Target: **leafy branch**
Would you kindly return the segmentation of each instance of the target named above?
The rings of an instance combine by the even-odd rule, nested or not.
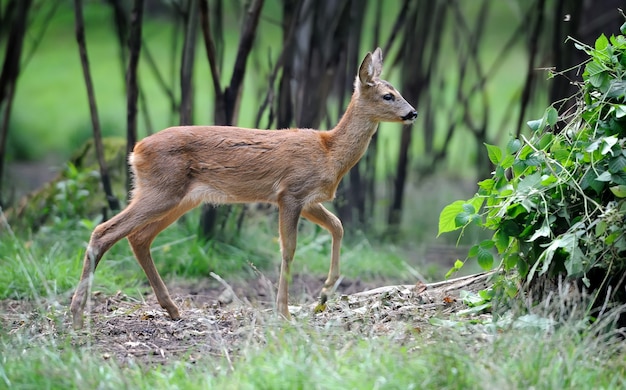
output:
[[[458,260],[448,274],[458,271],[468,259],[475,259],[483,269],[500,268],[505,276],[499,285],[510,295],[514,295],[522,280],[528,287],[536,275],[563,276],[581,281],[590,288],[589,273],[595,270],[622,274],[626,269],[626,117],[626,38],[622,35],[608,37],[601,35],[592,47],[573,40],[575,47],[587,54],[580,92],[573,96],[575,109],[567,113],[567,124],[557,131],[557,122],[566,120],[553,105],[548,107],[541,118],[526,122],[533,135],[510,140],[505,148],[486,144],[487,156],[495,168],[491,177],[478,183],[478,193],[470,199],[453,202],[442,210],[439,222],[439,234],[460,230],[461,236],[468,226],[475,225],[493,232],[493,237],[471,247],[465,261]]]

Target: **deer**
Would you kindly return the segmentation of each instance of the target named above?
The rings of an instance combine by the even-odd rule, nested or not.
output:
[[[110,219],[98,225],[92,233],[86,249],[82,272],[70,306],[74,329],[83,328],[83,315],[95,270],[103,256],[116,242],[126,237],[137,260],[146,275],[158,302],[173,321],[181,319],[180,311],[172,300],[151,256],[150,246],[157,235],[184,214],[204,202],[216,205],[239,203],[269,203],[277,206],[280,250],[282,258],[277,289],[275,311],[286,320],[291,319],[288,304],[288,291],[296,245],[299,220],[303,217],[328,231],[331,236],[331,255],[329,272],[320,294],[320,301],[323,305],[331,294],[340,275],[339,257],[344,231],[342,221],[321,204],[334,199],[339,184],[343,177],[363,156],[380,122],[413,123],[418,113],[390,83],[379,78],[382,71],[382,51],[378,47],[373,53],[367,52],[355,78],[353,95],[339,122],[333,129],[325,131],[298,128],[275,131],[224,126],[178,126],[165,129],[146,137],[137,143],[129,157],[133,178],[132,196],[126,208]]]

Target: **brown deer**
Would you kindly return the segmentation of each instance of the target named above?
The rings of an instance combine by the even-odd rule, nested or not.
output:
[[[82,328],[83,313],[94,271],[105,252],[123,237],[127,238],[138,261],[146,274],[160,305],[177,321],[181,316],[156,268],[149,248],[157,235],[186,212],[204,202],[216,204],[260,202],[277,204],[279,213],[279,229],[282,258],[277,296],[277,312],[288,320],[288,283],[297,240],[297,225],[301,216],[328,230],[333,238],[330,270],[321,293],[321,302],[325,302],[339,276],[339,258],[343,229],[341,221],[321,204],[333,199],[340,180],[361,159],[380,121],[412,123],[418,114],[391,84],[379,78],[382,68],[382,54],[380,48],[365,56],[355,81],[353,96],[340,122],[331,130],[294,129],[274,131],[221,126],[185,126],[168,128],[138,142],[129,158],[134,175],[134,188],[131,202],[122,212],[96,227],[87,246],[81,278],[71,303],[74,328]]]

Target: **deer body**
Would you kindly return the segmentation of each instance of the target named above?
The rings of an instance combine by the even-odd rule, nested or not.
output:
[[[166,309],[172,319],[179,319],[180,315],[154,265],[149,248],[156,235],[186,212],[203,202],[216,204],[262,202],[276,204],[279,210],[279,229],[282,259],[277,298],[277,311],[288,319],[288,282],[297,239],[297,226],[300,215],[325,228],[332,235],[331,266],[320,298],[325,301],[339,275],[339,254],[343,231],[342,223],[320,203],[334,199],[340,180],[363,156],[380,121],[412,122],[417,115],[415,111],[390,84],[378,78],[382,67],[382,56],[378,48],[373,55],[368,53],[361,66],[355,84],[354,95],[339,124],[332,130],[293,129],[273,131],[222,126],[185,126],[168,128],[137,143],[129,159],[134,172],[134,189],[131,203],[120,213],[94,230],[88,246],[80,282],[72,300],[71,309],[75,328],[82,328],[82,314],[88,296],[89,282],[103,254],[116,242],[127,236],[135,255],[144,270],[161,306]]]

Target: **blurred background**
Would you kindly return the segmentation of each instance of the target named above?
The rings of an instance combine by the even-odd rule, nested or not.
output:
[[[121,162],[136,140],[167,127],[180,124],[223,124],[269,129],[300,127],[330,129],[337,123],[350,98],[357,69],[365,53],[381,46],[384,56],[383,78],[391,82],[420,113],[414,125],[382,124],[363,160],[344,178],[333,206],[350,236],[356,234],[420,248],[421,256],[444,258],[457,237],[436,238],[439,211],[449,202],[473,196],[477,181],[489,174],[491,167],[483,143],[505,145],[510,138],[529,132],[525,122],[542,117],[546,107],[574,94],[584,58],[571,38],[591,45],[599,35],[617,33],[624,20],[618,9],[626,4],[616,0],[264,0],[0,0],[0,50],[3,68],[0,77],[0,203],[4,210],[18,209],[33,198],[22,198],[69,169],[67,161],[77,166],[88,139],[120,152]],[[90,167],[100,187],[80,191],[97,201],[97,206],[79,212],[102,219],[126,203],[127,171],[109,174],[100,160],[97,168]],[[235,234],[257,208],[238,206],[198,210],[199,235]],[[107,165],[116,166],[109,155],[103,156]],[[111,177],[124,185],[107,185]],[[80,202],[77,195],[67,201]]]

